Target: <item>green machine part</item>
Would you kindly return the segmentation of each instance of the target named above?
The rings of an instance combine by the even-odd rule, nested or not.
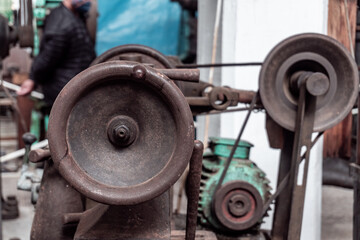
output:
[[[40,44],[39,29],[43,27],[45,18],[50,12],[51,9],[56,7],[63,1],[61,0],[32,0],[35,1],[35,2],[33,10],[33,14],[36,24],[36,28],[34,28],[34,44],[33,55],[36,56],[38,55],[39,51]]]
[[[35,0],[35,6],[33,11],[36,22],[37,27],[39,27],[43,26],[46,15],[49,13],[50,9],[57,7],[62,1],[63,0]]]
[[[258,230],[263,218],[263,207],[265,203],[271,196],[270,191],[269,181],[266,177],[266,174],[249,159],[250,150],[253,145],[245,141],[240,141],[223,182],[216,194],[214,195],[215,188],[225,167],[226,161],[236,140],[223,138],[210,138],[209,146],[212,152],[204,154],[200,190],[200,195],[198,211],[198,219],[200,224],[205,227],[220,233],[240,233]]]
[[[12,0],[1,0],[0,3],[0,14],[1,14],[6,17],[9,23],[13,23],[13,14],[11,6],[12,4]]]

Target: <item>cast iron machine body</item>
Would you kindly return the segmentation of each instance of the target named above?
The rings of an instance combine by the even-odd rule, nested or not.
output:
[[[165,72],[134,62],[110,61],[95,65],[80,73],[65,86],[55,102],[50,116],[48,136],[52,161],[47,162],[37,207],[42,210],[36,212],[32,230],[32,239],[171,239],[171,220],[170,187],[179,179],[189,162],[191,177],[189,188],[194,190],[188,206],[186,239],[195,239],[196,216],[202,154],[202,143],[194,140],[194,129],[191,111],[183,95],[176,85],[166,76],[175,76],[178,80],[197,81],[199,76],[197,70],[180,71],[176,70]],[[48,197],[51,191],[64,192],[65,196],[58,200],[59,196]],[[32,152],[32,162],[41,160],[41,152]],[[55,210],[51,213],[44,212],[50,208]],[[55,209],[54,203],[59,204]]]
[[[208,113],[215,110],[219,114],[228,108],[236,106],[240,103],[249,104],[256,92],[236,89],[228,87],[215,86],[204,81],[192,82],[177,81],[177,76],[172,76],[172,78],[185,96],[188,103],[194,116],[203,113]],[[154,49],[147,46],[135,44],[128,44],[115,47],[105,52],[96,58],[91,65],[95,65],[101,63],[116,60],[134,61],[152,66],[158,69],[173,69],[178,66],[187,67],[182,65],[180,60],[173,56],[166,56]],[[257,103],[257,108],[262,107],[260,100]],[[182,69],[176,70],[180,73]]]
[[[300,34],[287,39],[276,46],[266,58],[261,70],[259,82],[259,98],[256,92],[243,91],[225,87],[219,88],[205,83],[193,85],[177,83],[184,95],[170,79],[198,81],[198,71],[171,69],[175,63],[151,49],[134,45],[116,48],[99,57],[90,68],[76,76],[63,90],[56,101],[51,116],[49,130],[49,142],[52,160],[47,163],[38,203],[40,209],[53,208],[55,202],[59,205],[54,213],[36,212],[32,234],[32,239],[115,239],[119,238],[138,239],[170,239],[170,218],[169,189],[180,176],[190,160],[188,220],[187,239],[193,239],[200,179],[201,144],[193,141],[194,134],[192,115],[214,110],[220,112],[239,103],[251,103],[249,113],[256,108],[265,108],[267,115],[267,127],[270,145],[282,148],[277,190],[273,196],[264,194],[253,198],[262,206],[262,213],[255,216],[263,216],[272,201],[276,199],[274,222],[272,232],[272,239],[299,239],[300,235],[310,151],[313,144],[311,138],[312,132],[320,132],[333,126],[342,120],[352,108],[357,95],[358,87],[357,67],[346,49],[333,39],[319,34]],[[212,193],[213,200],[218,198],[220,213],[232,212],[236,215],[243,213],[231,201],[239,196],[229,196],[232,190],[240,187],[228,180],[225,175],[238,172],[231,170],[231,162],[242,133],[242,129],[230,155]],[[46,198],[53,188],[64,189],[70,202],[65,203],[56,197]],[[218,219],[216,223],[222,231],[242,230],[239,224],[229,225]],[[48,223],[58,235],[49,237],[45,231],[40,231]],[[33,152],[33,162],[41,159],[41,153]],[[303,161],[304,167],[303,175],[299,176],[299,167]],[[255,218],[251,226],[257,225],[262,218]],[[223,208],[224,201],[232,206]],[[118,59],[145,63],[125,62]]]

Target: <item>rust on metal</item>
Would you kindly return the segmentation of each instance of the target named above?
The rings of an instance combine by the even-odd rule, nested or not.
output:
[[[229,108],[227,107],[232,107],[236,106],[240,103],[249,104],[257,93],[253,91],[240,90],[227,87],[216,87],[210,84],[205,84],[200,81],[201,84],[198,86],[191,85],[191,89],[186,83],[184,86],[185,91],[183,91],[187,101],[191,108],[193,115],[197,115],[205,112],[209,112],[213,110],[223,111]],[[258,97],[254,108],[262,109],[263,107],[259,98]]]
[[[283,141],[272,141],[272,144],[279,146],[283,145],[280,164],[278,184],[282,183],[289,173],[289,181],[284,190],[278,197],[276,202],[272,239],[296,239],[300,238],[308,168],[310,151],[306,151],[304,159],[304,173],[299,173],[299,166],[303,158],[300,154],[300,150],[304,146],[311,150],[311,135],[313,131],[322,131],[333,126],[341,121],[352,108],[358,93],[358,73],[352,57],[342,45],[330,37],[317,34],[300,34],[284,40],[273,49],[266,58],[261,70],[259,81],[260,94],[263,106],[272,121],[284,128],[283,132],[271,130],[267,132],[273,135],[268,139],[274,139],[277,132],[283,137]],[[303,174],[302,182],[298,183],[298,174]],[[274,126],[274,124],[268,124],[268,128]]]
[[[198,69],[158,69],[158,71],[170,78],[170,79],[178,81],[193,82],[199,82],[200,72]]]
[[[222,225],[231,230],[235,231],[239,231],[250,228],[258,222],[259,222],[262,217],[263,205],[263,201],[259,192],[250,184],[246,182],[236,181],[232,181],[234,182],[229,182],[223,185],[216,193],[214,201],[214,208],[215,214],[218,220]]]
[[[261,99],[268,114],[281,126],[291,131],[295,131],[295,124],[297,105],[298,93],[293,91],[289,85],[290,79],[292,75],[300,71],[317,72],[326,75],[329,80],[329,87],[325,94],[318,97],[314,127],[314,131],[322,131],[333,126],[341,121],[348,113],[352,108],[357,97],[358,81],[359,80],[357,67],[350,54],[339,42],[327,36],[313,33],[296,35],[284,40],[271,51],[265,60],[260,73],[259,84]]]
[[[83,200],[80,194],[74,189],[66,181],[58,172],[55,168],[51,160],[45,161],[44,173],[40,188],[39,197],[37,201],[35,214],[32,225],[31,232],[31,240],[46,240],[53,239],[72,240],[77,227],[76,224],[63,225],[62,218],[64,214],[71,212],[82,212],[84,209]]]
[[[155,68],[166,68],[170,69],[175,67],[170,60],[164,55],[158,51],[154,49],[147,46],[135,44],[129,44],[127,45],[123,45],[112,48],[105,52],[99,56],[92,62],[91,66],[109,61],[120,60],[136,61],[136,62],[153,64]]]
[[[31,150],[29,154],[29,158],[30,162],[35,163],[43,162],[44,161],[48,159],[51,155],[50,150],[46,149],[38,149],[34,150]]]
[[[187,190],[188,202],[187,208],[186,229],[186,240],[195,240],[197,221],[198,203],[199,199],[200,185],[202,166],[203,145],[201,141],[196,140],[194,144],[194,148],[190,162],[190,168],[186,186]]]
[[[165,193],[156,198],[136,205],[128,206],[111,206],[97,203],[82,214],[77,230],[74,237],[74,240],[92,239],[93,240],[116,239],[163,239],[169,240],[171,232],[171,224],[170,195],[170,191],[166,191]]]
[[[119,205],[134,205],[152,199],[169,189],[181,175],[189,161],[193,147],[194,129],[192,115],[186,100],[174,83],[154,69],[143,65],[131,62],[112,61],[92,66],[78,75],[65,86],[54,103],[50,116],[48,137],[53,159],[62,176],[76,189],[87,197],[106,204]],[[138,125],[139,132],[135,133],[131,126],[127,124],[123,124],[130,132],[136,136],[132,143],[126,146],[117,146],[113,144],[114,140],[109,139],[109,124],[115,117],[125,117],[130,118]],[[141,81],[133,75],[138,75],[139,68],[144,72]]]

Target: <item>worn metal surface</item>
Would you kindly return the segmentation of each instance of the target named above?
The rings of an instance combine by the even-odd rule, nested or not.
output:
[[[288,233],[289,225],[290,213],[291,191],[291,187],[288,183],[284,189],[279,195],[275,203],[275,208],[272,229],[271,235],[273,240],[281,240],[286,239]],[[278,170],[277,188],[278,188],[289,172],[291,167],[291,157],[292,151],[294,144],[294,132],[283,130],[283,136],[284,142],[280,156],[279,171]]]
[[[301,155],[304,147],[306,149],[311,149],[311,142],[312,130],[314,125],[317,99],[318,97],[310,94],[307,90],[306,82],[304,82],[300,88],[297,114],[296,119],[296,129],[294,139],[294,145],[292,154],[289,183],[288,183],[292,188],[291,204],[290,215],[289,230],[287,239],[291,240],[300,239],[303,213],[304,207],[306,186],[307,182],[307,176],[310,157],[310,151],[307,151],[304,162],[303,171],[299,170],[302,159]]]
[[[309,151],[305,152],[304,173],[298,171],[301,160],[300,152],[302,147],[311,148],[311,131],[322,131],[336,124],[344,118],[353,106],[358,91],[358,73],[351,57],[341,45],[331,38],[315,34],[303,34],[285,40],[273,49],[265,61],[260,76],[260,96],[267,112],[276,123],[289,130],[296,131],[294,138],[294,146],[290,135],[287,131],[283,131],[285,136],[283,141],[278,142],[274,145],[280,146],[284,143],[280,165],[278,184],[283,181],[289,170],[290,172],[289,182],[277,199],[273,227],[273,239],[300,239],[305,193],[309,157]]]
[[[358,74],[353,60],[345,48],[333,39],[322,35],[314,34],[301,34],[284,40],[272,50],[266,59],[261,71],[259,83],[262,102],[272,120],[286,129],[285,131],[267,131],[275,136],[278,133],[283,136],[283,141],[276,142],[272,140],[272,146],[282,147],[278,184],[282,183],[290,171],[289,182],[277,199],[272,234],[273,239],[299,239],[300,237],[306,185],[307,171],[310,151],[306,151],[303,173],[299,172],[299,166],[302,160],[300,153],[302,147],[311,148],[311,135],[313,131],[322,131],[336,124],[344,118],[353,106],[358,91]],[[286,130],[295,131],[295,136]],[[274,136],[268,138],[273,139]]]
[[[144,45],[134,44],[128,44],[126,45],[121,45],[108,50],[96,58],[91,65],[99,64],[104,62],[117,60],[138,62],[144,64],[148,65],[154,68],[161,69],[174,69],[176,64],[181,63],[179,59],[175,59],[172,57],[168,57],[164,55],[158,51],[150,47]],[[189,88],[191,83],[186,83],[175,81],[179,79],[174,79],[175,83],[182,91],[186,91],[185,89]],[[192,73],[196,74],[195,78],[195,82],[198,82],[199,69]],[[190,72],[189,70],[184,72]]]
[[[186,235],[185,240],[194,240],[196,235],[197,219],[198,214],[197,213],[199,197],[202,165],[203,143],[197,140],[196,140],[194,144],[194,148],[190,162],[190,168],[186,186],[187,190],[188,202],[187,208],[186,229]]]
[[[229,182],[224,184],[216,193],[215,198],[213,201],[215,214],[218,220],[222,225],[231,230],[236,231],[244,230],[249,228],[253,226],[258,223],[262,216],[263,202],[260,194],[255,187],[248,183],[247,182],[236,182]]]
[[[353,106],[357,96],[359,79],[357,67],[351,56],[343,46],[335,40],[329,37],[323,35],[311,33],[312,34],[302,34],[291,37],[278,44],[268,55],[262,67],[259,80],[259,84],[261,99],[267,112],[278,124],[287,129],[293,131],[295,130],[295,121],[296,117],[298,93],[293,91],[289,85],[291,76],[300,71],[318,72],[326,75],[330,80],[329,89],[325,94],[319,97],[317,103],[314,127],[314,131],[322,131],[333,126],[342,120],[348,113]]]
[[[46,149],[34,149],[36,150],[31,150],[29,154],[29,161],[33,163],[37,163],[42,162],[48,159],[51,155],[50,150]]]
[[[299,93],[298,106],[295,125],[296,130],[293,137],[293,144],[291,147],[291,162],[286,164],[286,169],[283,161],[289,159],[290,153],[290,148],[283,149],[282,160],[280,165],[279,178],[282,174],[281,184],[286,179],[284,170],[289,170],[289,177],[283,193],[279,195],[279,199],[275,206],[280,208],[275,214],[274,221],[280,222],[274,222],[273,235],[273,239],[300,239],[306,187],[310,153],[312,145],[311,139],[315,120],[315,116],[318,97],[327,92],[326,90],[329,86],[330,79],[325,76],[315,73],[303,72],[299,72],[290,76],[292,83],[288,86]],[[305,151],[305,157],[301,156],[303,151]],[[300,163],[304,164],[301,171]],[[317,85],[315,90],[313,84]],[[279,203],[282,202],[282,207]],[[304,157],[304,162],[302,162]]]
[[[170,60],[166,58],[166,56],[154,49],[143,45],[133,44],[129,44],[127,45],[123,45],[112,48],[105,52],[99,56],[92,62],[91,66],[109,61],[118,60],[136,61],[136,62],[153,64],[154,68],[162,68],[162,69],[166,68],[170,69],[175,67]]]
[[[55,102],[50,115],[49,126],[49,144],[54,161],[62,176],[76,189],[87,197],[106,204],[123,205],[137,204],[152,199],[167,190],[181,175],[189,161],[193,147],[194,129],[192,115],[188,105],[180,91],[166,76],[149,67],[129,62],[114,61],[96,65],[77,75],[62,91]],[[107,134],[109,121],[118,116],[130,117],[138,126],[139,130],[133,143],[126,147],[119,147],[112,143]]]
[[[76,224],[72,224],[64,225],[62,220],[65,213],[82,212],[84,209],[82,198],[80,194],[74,189],[68,183],[58,172],[55,168],[51,160],[45,162],[44,176],[42,180],[39,194],[39,198],[36,205],[36,209],[31,231],[31,240],[47,240],[51,239],[72,240],[77,226]]]
[[[269,146],[272,148],[281,149],[284,145],[284,128],[283,128],[278,124],[267,114],[266,115],[266,121],[265,119],[266,127],[265,125]]]
[[[213,85],[203,81],[199,81],[198,83],[188,83],[186,84],[186,88],[182,89],[183,94],[187,97],[199,97],[203,96],[203,93],[206,88],[210,87],[214,86]]]
[[[243,90],[240,90],[227,87],[216,87],[212,85],[201,82],[201,84],[197,86],[194,85],[184,84],[185,88],[184,87],[183,92],[191,108],[193,115],[197,115],[204,112],[208,112],[214,110],[223,111],[232,106],[236,106],[240,103],[250,103],[256,94],[256,92]],[[262,108],[261,102],[257,99],[255,108]]]
[[[178,81],[195,82],[195,83],[199,82],[200,72],[198,69],[189,69],[158,69],[159,72],[165,75],[169,78],[176,81],[177,79]]]
[[[85,240],[83,239],[100,240],[127,239],[170,239],[170,232],[171,234],[170,223],[171,212],[170,209],[170,191],[166,191],[165,193],[154,199],[137,205],[129,206],[110,206],[102,204],[98,204],[84,212],[81,216],[77,231],[74,237],[75,240]]]

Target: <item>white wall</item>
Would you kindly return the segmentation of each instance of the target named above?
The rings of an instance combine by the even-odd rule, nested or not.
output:
[[[327,33],[327,0],[320,0],[316,1],[310,0],[253,0],[249,1],[231,0],[223,0],[223,13],[221,37],[221,62],[262,62],[271,49],[282,40],[292,35],[305,32]],[[313,149],[309,169],[308,188],[306,194],[306,199],[302,235],[302,239],[320,239],[321,219],[322,140]],[[255,145],[251,153],[251,159],[266,172],[273,188],[275,189],[278,169],[279,151],[269,148],[265,130],[265,113],[252,113],[252,115],[242,138],[249,141]],[[221,69],[221,85],[227,85],[235,88],[253,90],[258,91],[258,78],[260,67],[243,67],[231,68],[227,67]],[[246,113],[229,113],[220,115],[220,136],[236,138]],[[206,13],[215,16],[215,8],[217,0],[199,0],[199,17],[205,14],[202,10],[211,11]],[[267,229],[271,229],[272,213],[263,226]],[[199,44],[203,45],[205,41],[212,43],[211,40],[199,37]],[[199,34],[201,34],[204,23],[199,22]],[[219,123],[211,123],[211,128],[219,128]],[[201,58],[203,52],[198,52]],[[209,7],[201,8],[204,4]],[[212,22],[206,23],[212,26]]]

